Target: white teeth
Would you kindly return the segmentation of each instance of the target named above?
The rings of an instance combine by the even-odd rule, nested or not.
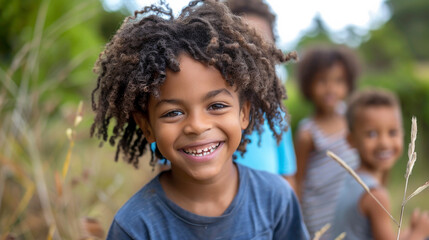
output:
[[[218,144],[207,147],[203,149],[189,149],[185,150],[184,148],[184,152],[190,155],[194,156],[198,156],[198,157],[207,155],[215,151],[216,149],[220,144],[221,143],[216,143]]]
[[[377,155],[378,157],[384,159],[384,158],[388,158],[393,154],[392,151],[381,151],[383,152],[379,152]]]

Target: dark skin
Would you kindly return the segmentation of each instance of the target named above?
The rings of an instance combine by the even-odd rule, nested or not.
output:
[[[178,58],[182,68],[180,72],[167,71],[167,79],[160,89],[160,98],[151,97],[149,101],[149,115],[145,117],[139,113],[135,113],[134,116],[149,142],[155,142],[163,155],[171,161],[171,169],[162,173],[160,177],[161,184],[168,198],[184,209],[201,216],[221,216],[232,202],[238,190],[238,174],[237,167],[232,160],[232,156],[240,142],[242,131],[249,125],[249,103],[240,104],[239,95],[232,86],[228,86],[218,70],[204,65],[186,55],[182,55]],[[200,155],[191,152],[202,152],[203,151],[208,154]],[[213,147],[212,153],[204,150]]]

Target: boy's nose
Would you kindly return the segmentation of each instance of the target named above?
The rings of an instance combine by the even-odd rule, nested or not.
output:
[[[203,133],[211,128],[211,124],[209,120],[205,115],[204,113],[192,113],[194,114],[189,114],[186,120],[185,125],[183,130],[185,134],[193,134],[198,135]]]
[[[381,135],[380,135],[379,139],[378,143],[379,141],[379,145],[385,147],[383,146],[388,146],[390,141],[390,139],[388,135],[387,134],[383,134]]]

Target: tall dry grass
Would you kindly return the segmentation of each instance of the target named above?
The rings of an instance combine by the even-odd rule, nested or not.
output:
[[[108,146],[99,150],[97,140],[89,140],[89,127],[92,117],[87,107],[90,104],[63,103],[52,94],[66,84],[70,76],[90,58],[96,58],[101,48],[84,49],[66,62],[52,66],[46,66],[46,59],[52,57],[49,49],[58,48],[57,43],[67,31],[77,26],[85,24],[103,11],[98,0],[83,1],[78,4],[47,25],[48,11],[57,11],[50,5],[54,2],[42,0],[37,12],[37,17],[35,23],[29,23],[28,29],[32,29],[31,36],[16,53],[8,66],[0,68],[0,239],[14,238],[23,239],[91,239],[103,238],[116,210],[139,188],[155,174],[148,168],[133,171],[131,166],[113,162],[114,149]],[[92,66],[84,66],[91,77]],[[140,166],[146,166],[148,160],[144,159]],[[89,103],[89,93],[87,99],[82,99],[84,103]],[[46,76],[41,74],[42,69],[47,70]],[[94,79],[86,80],[95,84]]]

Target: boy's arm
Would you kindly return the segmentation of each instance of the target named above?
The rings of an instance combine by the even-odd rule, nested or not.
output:
[[[392,221],[389,216],[367,192],[361,199],[359,203],[360,210],[362,211],[363,215],[369,219],[372,231],[373,238],[376,240],[396,240],[395,232],[392,226]],[[386,190],[381,188],[371,189],[371,192],[390,213],[390,205],[389,198],[388,194]]]
[[[297,171],[295,177],[296,184],[295,191],[297,194],[300,199],[301,197],[302,183],[304,179],[308,160],[309,154],[313,149],[314,147],[311,133],[307,130],[299,130],[295,141],[295,148],[297,167]]]

